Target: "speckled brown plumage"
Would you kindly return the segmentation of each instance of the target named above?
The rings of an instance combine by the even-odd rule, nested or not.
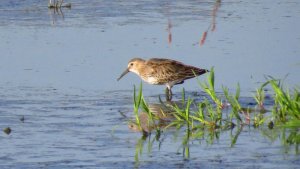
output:
[[[170,59],[154,58],[147,60],[147,61],[140,58],[134,58],[129,61],[127,69],[123,72],[123,74],[117,79],[119,80],[126,74],[129,72],[133,72],[137,74],[139,76],[145,81],[151,84],[160,85],[166,85],[170,95],[171,95],[171,89],[174,85],[183,83],[185,81],[184,80],[196,77],[208,72],[208,70],[203,69],[188,65],[186,65],[180,62],[173,60]]]

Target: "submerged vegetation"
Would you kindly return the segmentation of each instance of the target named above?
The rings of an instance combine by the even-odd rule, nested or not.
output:
[[[143,132],[142,141],[153,131],[156,131],[156,139],[160,136],[161,132],[173,127],[178,130],[183,129],[187,132],[182,142],[183,146],[183,154],[185,158],[189,158],[189,149],[188,145],[190,139],[207,137],[210,143],[217,139],[221,131],[227,130],[236,132],[232,135],[231,146],[234,146],[240,133],[245,126],[256,128],[268,128],[269,131],[275,130],[275,128],[283,131],[282,141],[283,145],[295,145],[296,152],[298,155],[298,147],[300,143],[300,96],[299,89],[295,88],[291,89],[284,87],[282,81],[269,77],[266,80],[256,91],[253,98],[257,103],[244,108],[240,101],[240,87],[238,83],[235,93],[231,93],[227,87],[222,86],[223,92],[217,93],[215,89],[215,82],[214,69],[212,68],[206,82],[202,82],[198,81],[199,85],[204,92],[206,97],[197,102],[188,96],[187,100],[184,88],[182,92],[182,100],[178,102],[163,102],[159,97],[160,103],[159,108],[155,109],[151,108],[151,104],[147,104],[142,93],[142,84],[140,84],[138,95],[134,86],[134,108],[135,120],[130,124],[135,124],[139,131]],[[265,106],[265,98],[267,97],[265,91],[267,87],[272,89],[271,94],[267,96],[272,100],[273,104]],[[287,129],[291,131],[287,137],[285,133]],[[136,155],[142,151],[140,145]],[[139,113],[139,109],[142,109],[142,113]]]

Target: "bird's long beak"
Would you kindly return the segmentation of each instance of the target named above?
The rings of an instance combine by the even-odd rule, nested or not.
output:
[[[120,76],[117,80],[118,81],[129,72],[129,71],[128,67]]]

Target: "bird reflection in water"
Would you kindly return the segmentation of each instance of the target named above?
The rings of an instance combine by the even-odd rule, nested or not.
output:
[[[60,19],[64,20],[64,14],[62,9],[64,8],[71,9],[71,3],[64,3],[64,0],[49,0],[48,4],[50,20],[51,20],[51,24],[54,25],[56,24],[58,19]]]

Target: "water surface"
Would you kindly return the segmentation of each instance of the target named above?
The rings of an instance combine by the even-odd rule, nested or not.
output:
[[[72,0],[72,9],[49,10],[45,1],[37,0],[21,1],[10,0],[0,3],[0,79],[0,128],[11,127],[12,134],[0,133],[0,164],[1,168],[118,168],[271,168],[297,168],[300,161],[294,146],[283,146],[282,141],[284,131],[280,129],[273,130],[263,129],[259,130],[245,127],[239,135],[237,143],[232,147],[232,138],[238,130],[221,132],[218,138],[211,138],[208,132],[203,138],[191,139],[189,143],[190,159],[184,158],[182,141],[185,137],[185,130],[163,132],[158,142],[153,134],[143,142],[141,133],[134,133],[127,128],[127,123],[132,114],[132,97],[133,85],[139,85],[140,79],[135,75],[129,74],[117,83],[116,79],[126,67],[128,60],[134,57],[141,57],[145,58],[160,57],[175,59],[196,66],[209,69],[214,66],[216,74],[216,87],[220,92],[222,84],[233,90],[238,82],[241,84],[243,104],[247,105],[255,102],[251,98],[253,90],[261,84],[267,74],[281,79],[287,75],[285,82],[291,86],[299,86],[300,50],[300,2],[279,0],[271,1],[199,1],[107,1],[92,0],[88,2]],[[174,86],[175,100],[179,100],[182,87],[195,99],[201,100],[203,95],[196,80],[188,80],[182,86]],[[158,103],[158,95],[164,94],[164,87],[143,84],[145,99],[151,103]],[[145,145],[139,157],[139,164],[136,159],[136,150],[140,149],[139,143]],[[200,80],[206,80],[204,75]],[[24,122],[19,120],[24,116]],[[207,36],[203,38],[205,31]]]

